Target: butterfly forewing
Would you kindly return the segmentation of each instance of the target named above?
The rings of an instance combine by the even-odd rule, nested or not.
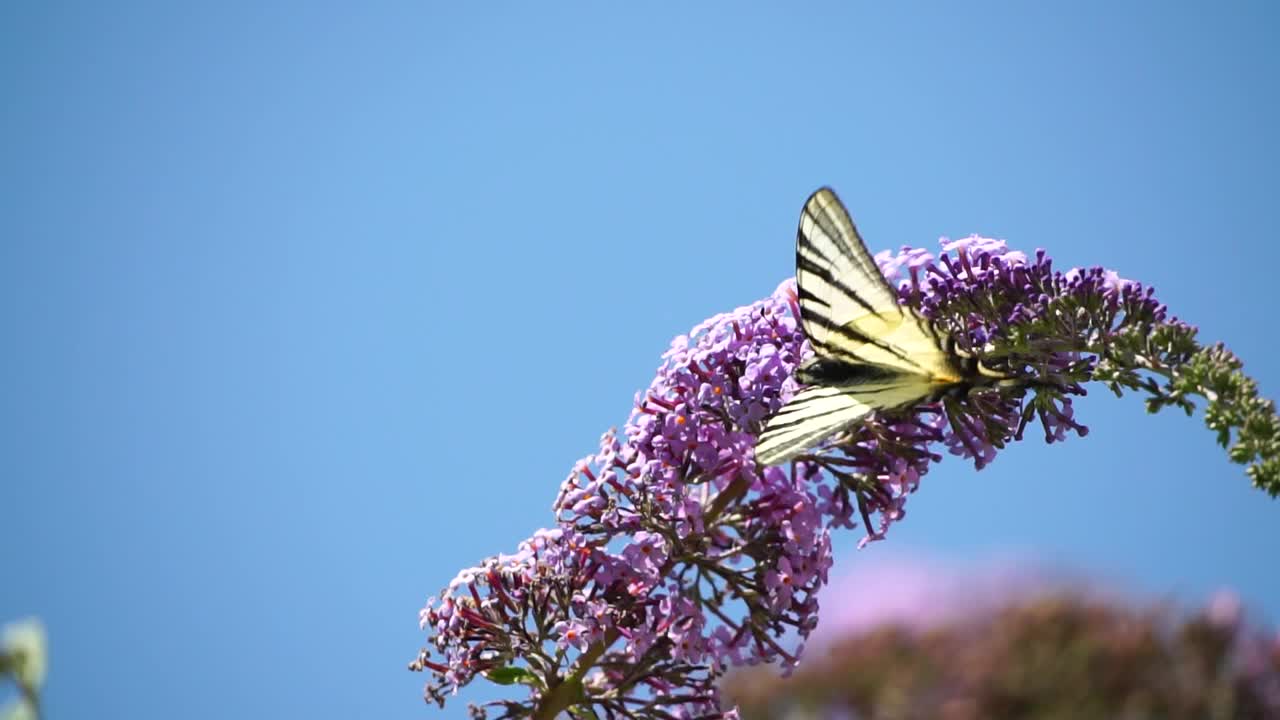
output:
[[[846,209],[832,190],[824,188],[814,193],[804,205],[797,234],[797,282],[803,327],[817,354],[846,362],[880,364],[919,374],[931,374],[945,369],[939,361],[946,360],[937,336],[926,322],[910,309],[900,305],[896,291],[887,283],[865,245]]]
[[[896,294],[887,284],[873,259],[868,253],[855,225],[833,191],[824,187],[813,194],[804,205],[799,224],[796,249],[797,279],[804,330],[816,347],[827,347],[830,336],[839,332],[839,327],[855,317],[882,317],[887,323],[901,313]],[[831,338],[833,351],[841,347],[837,338]]]

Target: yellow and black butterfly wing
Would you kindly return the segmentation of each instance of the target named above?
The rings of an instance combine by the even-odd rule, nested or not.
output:
[[[796,251],[797,285],[804,329],[816,352],[862,362],[860,357],[849,354],[848,339],[842,339],[842,326],[856,318],[879,318],[885,327],[867,327],[867,331],[886,330],[900,322],[902,313],[895,292],[888,286],[873,259],[868,253],[854,223],[834,192],[828,188],[822,188],[810,196],[803,207],[797,233]]]
[[[757,442],[756,458],[763,465],[777,464],[792,458],[876,410],[914,405],[932,394],[942,385],[960,381],[960,374],[935,329],[912,308],[902,306],[866,248],[849,214],[833,191],[826,187],[814,193],[803,207],[797,235],[797,281],[802,324],[816,357],[800,369],[798,378],[810,384],[768,420]],[[827,383],[813,378],[825,375],[841,378]]]
[[[774,465],[792,459],[877,410],[911,405],[930,395],[937,388],[921,375],[901,374],[853,387],[812,386],[801,390],[768,421],[758,440],[755,452],[757,460],[761,465]]]
[[[913,310],[898,303],[898,294],[885,280],[841,201],[830,188],[822,188],[808,198],[801,213],[796,245],[797,279],[802,325],[818,357],[849,363],[881,365],[907,373],[946,376],[952,373],[951,363],[934,328]]]

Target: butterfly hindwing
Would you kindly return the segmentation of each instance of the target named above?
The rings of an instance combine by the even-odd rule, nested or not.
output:
[[[790,459],[829,435],[869,414],[874,408],[840,389],[820,386],[802,390],[768,421],[757,442],[755,453],[757,461],[763,465],[773,465]]]
[[[757,442],[756,457],[761,465],[774,465],[791,459],[835,433],[862,419],[873,411],[913,404],[930,395],[934,388],[928,380],[915,374],[901,374],[851,387],[814,386],[801,390],[768,421]]]

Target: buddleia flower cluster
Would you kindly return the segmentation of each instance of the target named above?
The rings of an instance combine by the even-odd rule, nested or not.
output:
[[[832,564],[831,531],[861,526],[864,543],[883,538],[931,467],[947,453],[968,458],[980,469],[1033,426],[1050,443],[1088,432],[1074,417],[1071,400],[1095,380],[1117,392],[1141,391],[1153,411],[1170,405],[1192,411],[1192,396],[1208,398],[1206,421],[1258,486],[1275,496],[1280,487],[1280,421],[1226,348],[1198,346],[1194,328],[1169,317],[1150,290],[1099,268],[1057,272],[1043,251],[1030,258],[999,241],[976,237],[944,242],[938,257],[917,248],[879,254],[876,261],[901,294],[967,353],[1020,382],[981,388],[922,407],[874,415],[784,467],[759,467],[752,452],[763,422],[797,391],[793,371],[812,354],[799,322],[794,281],[783,282],[768,298],[709,319],[673,341],[649,387],[637,395],[623,430],[604,433],[597,451],[574,465],[553,504],[554,522],[509,555],[498,555],[462,573],[421,611],[428,642],[409,668],[432,673],[424,695],[437,704],[478,677],[511,686],[513,698],[472,708],[474,717],[521,718],[733,718],[736,710],[722,708],[714,681],[733,665],[769,663],[792,669],[817,621],[818,596]]]

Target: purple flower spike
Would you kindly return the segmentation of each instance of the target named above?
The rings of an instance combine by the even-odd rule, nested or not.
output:
[[[875,256],[903,303],[912,305],[954,344],[956,353],[1011,379],[948,396],[937,403],[873,414],[783,467],[758,467],[753,454],[762,424],[798,390],[793,372],[812,352],[800,327],[795,282],[788,279],[764,300],[712,317],[672,341],[651,384],[635,397],[627,423],[602,435],[597,451],[574,465],[554,502],[556,527],[535,534],[511,555],[500,555],[462,572],[419,614],[430,644],[409,667],[433,673],[425,695],[437,703],[478,676],[528,689],[528,698],[490,703],[505,718],[549,718],[576,706],[581,716],[641,719],[738,717],[720,706],[715,681],[730,665],[773,663],[792,668],[817,621],[818,597],[832,563],[831,530],[862,525],[862,545],[885,538],[934,464],[950,453],[970,460],[980,470],[1036,421],[1051,444],[1088,431],[1075,417],[1070,396],[1085,394],[1084,383],[1097,380],[1116,392],[1142,390],[1152,411],[1170,404],[1191,411],[1193,395],[1210,398],[1206,421],[1261,488],[1280,493],[1280,421],[1226,348],[1198,346],[1194,328],[1170,318],[1150,290],[1100,267],[1057,273],[1043,250],[1031,258],[998,240],[973,236],[953,241],[943,238],[939,255],[911,248]]]

